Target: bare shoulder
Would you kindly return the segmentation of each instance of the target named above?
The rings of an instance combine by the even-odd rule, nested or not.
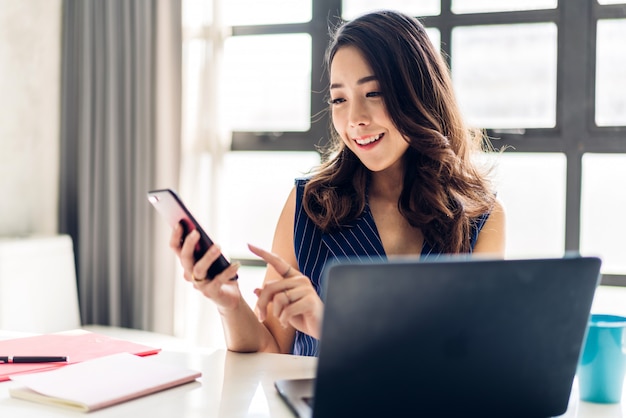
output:
[[[296,188],[294,187],[289,194],[284,205],[278,220],[275,231],[272,246],[272,252],[278,255],[294,267],[297,268],[294,245],[294,229],[296,205]]]
[[[296,187],[293,187],[290,192],[287,198],[279,218],[279,224],[285,222],[289,223],[293,225],[295,215],[296,205]]]
[[[291,265],[293,269],[298,270],[298,266],[294,246],[294,221],[296,206],[296,188],[294,187],[287,198],[277,223],[274,235],[271,252],[278,256]],[[276,342],[282,353],[289,353],[290,349],[295,339],[295,330],[290,327],[283,327],[275,316],[272,309],[268,308],[268,315],[264,323],[267,328]],[[277,271],[268,263],[264,280],[264,284],[276,281],[282,274]]]
[[[500,221],[504,221],[505,219],[505,209],[503,204],[499,199],[495,199],[494,205],[489,217],[487,221],[488,222],[494,217],[498,219]]]
[[[506,240],[506,215],[504,206],[501,201],[497,199],[494,204],[494,206],[478,237],[478,239],[474,249],[474,253],[488,254],[501,257],[504,257]]]

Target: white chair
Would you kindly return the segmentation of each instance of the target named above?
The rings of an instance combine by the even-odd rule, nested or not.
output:
[[[0,238],[0,329],[4,330],[39,333],[55,332],[79,328],[81,327],[72,239],[67,235],[39,236],[20,238]]]

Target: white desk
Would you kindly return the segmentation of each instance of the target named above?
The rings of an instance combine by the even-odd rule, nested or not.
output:
[[[252,417],[258,418],[267,417],[294,417],[281,400],[273,385],[275,380],[281,378],[300,378],[313,377],[315,373],[316,358],[262,353],[254,354],[241,354],[220,350],[202,349],[188,346],[184,341],[171,337],[140,331],[101,327],[84,327],[88,330],[162,348],[162,352],[149,358],[153,361],[165,362],[199,370],[203,375],[200,381],[87,414],[10,398],[7,390],[14,382],[0,382],[0,418],[58,418],[65,417],[114,418],[141,417],[161,418],[194,418],[221,417],[225,418]],[[577,387],[575,382],[570,401],[570,406],[564,418],[616,418],[626,417],[626,400],[617,405],[598,405],[579,401]],[[15,333],[0,333],[0,339],[15,337]]]
[[[220,350],[201,349],[187,346],[184,341],[171,337],[140,331],[117,329],[108,329],[104,327],[84,327],[88,330],[162,348],[162,353],[147,357],[151,360],[178,365],[201,371],[203,376],[196,382],[168,390],[87,414],[10,398],[8,390],[15,382],[0,382],[0,418],[58,418],[65,417],[112,418],[144,417],[157,418],[197,418],[220,417],[228,418],[245,417],[294,417],[282,401],[273,386],[275,379],[311,377],[315,374],[316,358],[262,353],[254,354],[241,354]],[[0,339],[20,336],[15,333],[0,333]]]

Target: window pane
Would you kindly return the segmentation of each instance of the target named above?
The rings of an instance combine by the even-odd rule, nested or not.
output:
[[[310,126],[311,66],[311,37],[307,34],[291,34],[283,35],[239,36],[226,39],[224,56],[225,68],[223,76],[222,93],[220,97],[224,98],[222,111],[225,126],[237,131],[261,131],[272,132],[295,131],[308,131]]]
[[[487,128],[525,128],[554,127],[556,123],[556,72],[557,50],[557,27],[552,22],[551,23],[525,24],[461,27],[455,28],[452,33],[452,74],[460,105],[469,123],[473,126]]]
[[[626,274],[626,219],[623,215],[623,210],[626,206],[626,154],[585,154],[582,161],[583,165],[581,219],[581,253],[588,255],[599,255],[603,260],[603,273],[614,274]]]
[[[182,24],[184,28],[202,27],[202,25],[209,24],[212,20],[212,8],[211,3],[204,0],[183,0],[182,5]]]
[[[440,0],[422,0],[418,1],[412,0],[342,0],[342,18],[349,20],[369,11],[381,9],[394,9],[416,17],[421,16],[440,15]]]
[[[426,28],[426,33],[427,31],[428,36],[435,47],[439,50],[441,49],[441,34],[439,29],[435,28]]]
[[[251,309],[255,308],[258,298],[255,294],[254,289],[262,287],[266,269],[265,267],[247,266],[241,266],[238,271],[238,275],[240,279],[238,283],[242,297],[247,302]]]
[[[224,9],[224,23],[227,25],[248,25],[269,24],[307,22],[311,20],[312,14],[311,0],[230,0],[221,2]]]
[[[596,75],[596,109],[595,118],[597,126],[605,126],[626,125],[626,42],[626,19],[618,19],[614,20],[599,20],[597,27],[597,52]]]
[[[509,0],[505,1],[499,0],[452,0],[451,8],[453,12],[458,14],[467,13],[497,12],[544,9],[554,9],[557,5],[557,0]]]
[[[256,258],[247,248],[247,243],[251,243],[270,250],[278,217],[289,194],[294,185],[294,178],[303,176],[313,167],[320,163],[319,153],[313,152],[238,152],[226,153],[220,186],[223,195],[220,201],[219,236],[225,252],[232,258]]]
[[[197,86],[201,85],[201,81],[204,67],[204,55],[206,51],[206,45],[204,40],[192,40],[184,43],[183,46],[183,91],[182,131],[183,131],[182,139],[185,146],[189,146],[194,140],[193,134],[197,126],[197,119],[199,115],[200,91]]]
[[[506,256],[510,258],[562,256],[564,251],[566,171],[566,157],[559,153],[506,153],[500,154],[492,154],[488,159],[494,165],[494,176],[498,198],[502,201],[505,208],[507,233]]]

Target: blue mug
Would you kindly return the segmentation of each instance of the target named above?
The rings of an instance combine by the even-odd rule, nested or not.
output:
[[[577,370],[580,398],[584,401],[598,403],[619,403],[622,397],[623,384],[626,370],[626,317],[614,315],[592,314],[589,321],[586,338]]]

